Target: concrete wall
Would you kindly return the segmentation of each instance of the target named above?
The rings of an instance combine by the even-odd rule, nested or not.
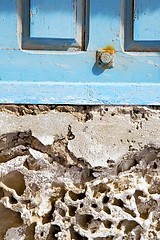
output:
[[[160,188],[159,176],[160,164],[160,107],[147,107],[137,106],[133,107],[121,106],[69,106],[47,105],[0,105],[0,239],[14,239],[19,240],[30,239],[59,239],[67,240],[74,239],[98,240],[113,239],[160,239],[160,224],[159,220]]]

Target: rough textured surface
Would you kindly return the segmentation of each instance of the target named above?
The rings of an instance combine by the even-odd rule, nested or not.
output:
[[[0,239],[14,240],[45,240],[105,240],[115,239],[156,240],[160,239],[160,134],[160,111],[151,107],[116,107],[100,106],[94,107],[56,106],[52,109],[44,105],[45,111],[39,111],[34,114],[28,112],[21,116],[15,109],[25,108],[30,109],[37,106],[20,106],[10,105],[12,110],[5,110],[2,104],[0,116]],[[38,114],[41,112],[46,114]]]

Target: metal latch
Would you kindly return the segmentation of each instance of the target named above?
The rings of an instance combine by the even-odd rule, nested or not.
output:
[[[114,66],[114,60],[115,52],[116,52],[114,48],[110,46],[108,46],[104,49],[101,49],[96,51],[96,65],[99,66],[103,67],[107,69],[113,68]]]

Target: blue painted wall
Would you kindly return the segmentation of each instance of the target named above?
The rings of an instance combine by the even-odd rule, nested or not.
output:
[[[17,103],[36,103],[81,104],[81,103],[90,104],[160,104],[160,32],[159,21],[157,21],[157,14],[160,14],[160,1],[150,0],[135,1],[131,0],[122,1],[118,0],[91,0],[90,3],[86,0],[69,0],[66,6],[67,0],[46,0],[44,5],[42,0],[27,0],[25,1],[1,0],[0,5],[0,103],[12,102]],[[104,48],[110,44],[116,51],[114,59],[114,66],[111,68],[105,68],[96,65],[96,50]]]

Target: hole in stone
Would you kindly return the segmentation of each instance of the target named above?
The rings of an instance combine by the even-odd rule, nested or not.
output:
[[[2,181],[6,186],[15,190],[20,197],[23,193],[25,189],[25,183],[23,174],[19,173],[21,172],[15,171],[13,171],[9,173],[2,178]]]
[[[133,113],[136,114],[140,113],[140,110],[136,109],[133,109]]]
[[[58,209],[59,214],[63,217],[65,216],[65,211],[61,208]]]
[[[77,194],[71,191],[70,190],[69,195],[73,201],[80,200],[84,199],[85,197],[85,193],[83,193]]]
[[[103,222],[105,227],[107,228],[111,228],[112,222],[108,220],[106,220]]]
[[[125,233],[128,234],[130,232],[138,225],[137,222],[133,221],[127,221],[127,223],[125,225]]]
[[[98,184],[98,185],[93,187],[94,193],[93,197],[96,197],[98,193],[99,196],[99,193],[105,193],[103,192],[107,193],[110,192],[110,188],[109,187],[108,188],[106,184],[102,183]]]
[[[76,137],[75,136],[72,132],[71,125],[69,125],[68,128],[68,135],[67,133],[68,140],[72,140]]]
[[[43,237],[44,233],[45,232],[41,232],[41,237]]]
[[[97,204],[95,203],[94,202],[91,206],[93,207],[91,208],[97,208]]]
[[[97,227],[90,229],[92,234],[96,232],[97,231]]]
[[[70,231],[71,239],[76,240],[88,240],[88,238],[82,236],[77,232],[74,230],[73,225],[70,227]]]
[[[74,206],[70,206],[72,205],[68,206],[69,210],[69,215],[71,216],[75,216],[76,212],[76,209],[78,209]]]
[[[156,168],[157,170],[157,164],[154,162],[153,166],[155,170]]]
[[[110,168],[113,168],[115,165],[115,161],[110,159],[109,160],[108,158],[107,163]]]
[[[56,188],[60,189],[58,198],[60,198],[63,203],[65,200],[66,189],[64,184],[60,184],[56,182],[52,182],[52,188]]]
[[[146,182],[149,184],[151,184],[152,180],[152,176],[146,174],[145,177]]]
[[[55,205],[55,199],[51,197],[50,202],[51,200],[51,209],[43,218],[42,223],[45,224],[50,222],[53,221],[53,213],[55,209],[54,203]]]
[[[158,211],[157,210],[157,201],[156,201],[152,199],[149,199],[151,200],[145,202],[141,202],[138,204],[137,205],[138,210],[140,214],[140,216],[141,218],[146,219],[149,217],[150,212],[152,212],[154,210]]]
[[[58,237],[55,236],[57,233],[61,231],[60,227],[57,225],[51,225],[49,233],[48,237],[47,235],[47,240],[58,240]]]
[[[29,171],[30,169],[29,164],[27,160],[27,158],[23,164],[23,166],[27,168]]]
[[[31,225],[26,228],[25,233],[26,237],[25,235],[25,240],[34,240],[35,238],[34,237],[35,231],[36,223],[32,223]]]
[[[80,206],[80,208],[83,208],[83,203],[81,203]]]
[[[138,223],[134,221],[130,220],[123,220],[125,221],[121,221],[118,225],[117,228],[120,229],[121,229],[122,226],[126,227],[125,228],[124,234],[125,232],[125,234],[129,234],[132,230],[138,226]]]
[[[136,215],[133,210],[131,210],[125,207],[123,207],[123,211],[124,211],[129,214],[133,217],[136,217]]]
[[[32,157],[30,157],[27,159],[26,160],[23,165],[25,167],[29,170],[32,170],[39,171],[42,167],[39,161],[36,159]]]
[[[0,200],[4,197],[4,193],[3,188],[0,187]]]
[[[88,226],[91,222],[93,218],[93,216],[88,214],[83,214],[85,215],[80,215],[77,217],[77,221],[81,228],[82,227],[84,229],[88,229]]]
[[[113,202],[113,206],[114,205],[118,206],[122,208],[123,206],[123,201],[121,199],[117,199],[115,198]]]
[[[70,219],[72,219],[68,216],[66,216],[65,219],[65,221],[70,222]]]
[[[145,213],[140,213],[140,217],[146,220],[148,218],[149,214],[147,210],[146,211]]]
[[[25,232],[25,236],[26,234],[25,239],[26,240],[34,240],[35,238],[34,239],[35,229],[36,223],[33,223],[29,226],[28,226]]]
[[[9,202],[12,204],[16,204],[18,202],[12,195],[9,199]]]
[[[142,114],[142,118],[145,118],[145,114],[143,112]]]
[[[160,221],[158,221],[158,223],[156,227],[156,231],[160,231]]]
[[[107,189],[107,188],[106,184],[99,184],[99,191],[100,193],[104,193]]]
[[[64,199],[66,192],[66,190],[62,188],[60,194],[62,203],[63,201],[64,203]]]
[[[134,194],[134,195],[136,202],[138,201],[142,201],[139,199],[139,195],[141,197],[145,197],[144,193],[142,193],[144,192],[140,190],[136,190]]]
[[[32,200],[20,200],[21,203],[27,205],[32,202],[30,201]]]
[[[145,203],[141,201],[140,197],[145,197],[144,193],[142,193],[144,192],[140,190],[136,190],[134,194],[135,199],[138,210],[140,214],[140,217],[144,219],[147,219],[149,215],[148,209]]]
[[[23,222],[23,220],[21,218],[21,214],[18,212],[12,211],[11,209],[5,208],[3,204],[1,202],[0,205],[0,239],[4,239],[4,235],[5,235],[7,230],[10,228],[15,227],[15,228],[18,227],[22,226]]]
[[[127,200],[130,200],[132,196],[128,195],[127,198]]]
[[[67,161],[66,163],[66,158],[59,154],[57,154],[59,155],[54,157],[54,161],[62,165],[66,165]]]
[[[109,199],[109,197],[105,196],[104,195],[103,201],[104,205],[106,203],[108,203]]]
[[[107,214],[111,214],[111,210],[106,206],[104,206],[103,209]]]
[[[89,120],[93,120],[93,114],[89,113],[86,113],[85,122],[87,122]]]

